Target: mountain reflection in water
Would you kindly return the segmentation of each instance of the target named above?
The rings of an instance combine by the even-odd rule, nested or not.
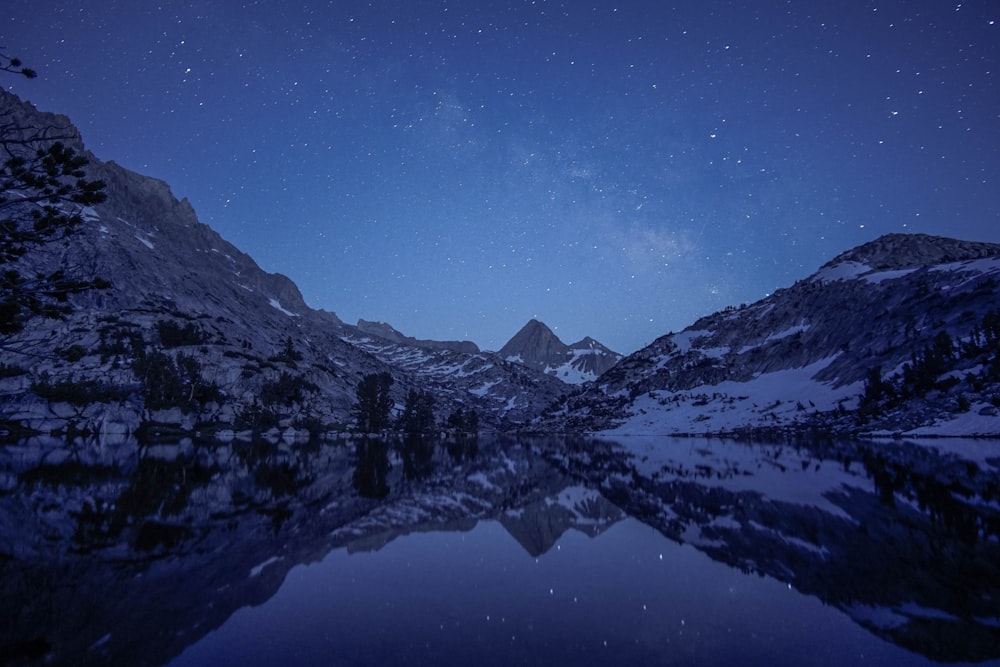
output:
[[[595,439],[486,437],[475,440],[367,440],[320,443],[138,444],[35,439],[0,447],[0,660],[5,665],[314,664],[852,664],[932,664],[962,662],[1000,664],[1000,443],[986,441],[769,443],[667,438]]]

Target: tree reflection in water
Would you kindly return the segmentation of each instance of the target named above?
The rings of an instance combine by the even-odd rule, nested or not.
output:
[[[355,445],[355,467],[353,479],[354,487],[359,495],[364,498],[383,499],[389,495],[388,475],[390,468],[388,453],[390,447],[386,441],[378,439],[365,439],[358,441]]]

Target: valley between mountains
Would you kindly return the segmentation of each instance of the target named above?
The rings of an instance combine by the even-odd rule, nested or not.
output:
[[[590,338],[566,345],[545,323],[532,320],[497,352],[483,351],[474,342],[418,340],[380,322],[344,323],[335,313],[310,308],[290,278],[262,271],[255,261],[200,221],[187,201],[175,199],[166,183],[94,158],[77,138],[70,144],[89,157],[88,176],[105,182],[106,201],[80,209],[85,222],[72,237],[19,259],[15,268],[26,276],[72,270],[99,277],[111,286],[70,295],[64,317],[35,316],[23,330],[0,339],[0,430],[13,434],[121,436],[167,434],[230,438],[241,434],[291,438],[356,431],[358,388],[364,377],[388,374],[392,414],[401,414],[412,394],[429,398],[436,428],[447,429],[449,415],[475,413],[482,430],[607,433],[616,435],[793,433],[961,436],[1000,436],[1000,245],[913,234],[887,235],[836,256],[808,277],[761,300],[709,315],[625,357]],[[7,91],[0,91],[0,117],[24,127],[58,127],[64,135],[79,136],[66,117],[40,112]]]

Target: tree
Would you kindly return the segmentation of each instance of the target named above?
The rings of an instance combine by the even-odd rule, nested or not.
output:
[[[448,418],[447,422],[449,427],[455,431],[458,435],[477,435],[479,424],[478,414],[472,409],[465,411],[459,406]]]
[[[863,394],[859,402],[859,416],[864,420],[872,416],[880,415],[882,401],[890,396],[892,391],[892,385],[884,380],[882,376],[882,370],[880,365],[869,369],[866,375]]]
[[[0,54],[0,71],[5,71],[11,73],[22,75],[29,79],[37,77],[37,71],[23,66],[19,58],[6,56],[5,54]]]
[[[390,393],[390,389],[394,380],[388,372],[383,372],[365,375],[357,387],[356,394],[358,403],[355,409],[358,427],[364,433],[378,433],[388,425],[389,416],[393,403]]]
[[[0,336],[6,337],[21,332],[29,319],[35,316],[62,318],[70,312],[68,296],[90,289],[107,287],[108,283],[102,279],[82,276],[72,267],[54,268],[50,262],[45,270],[36,268],[46,263],[35,263],[35,268],[27,267],[23,261],[29,253],[37,254],[77,232],[84,221],[83,210],[106,199],[104,181],[87,179],[86,170],[87,158],[65,143],[79,140],[72,128],[33,127],[19,117],[18,109],[11,105],[0,109]],[[22,66],[20,60],[0,54],[0,70],[34,78],[34,71]],[[4,96],[0,102],[15,98]]]
[[[416,435],[431,432],[435,428],[434,399],[430,393],[410,389],[399,422],[400,428],[409,435]]]
[[[356,465],[352,478],[353,484],[359,495],[366,498],[383,499],[389,495],[388,474],[390,467],[387,442],[382,441],[362,441],[355,444]]]

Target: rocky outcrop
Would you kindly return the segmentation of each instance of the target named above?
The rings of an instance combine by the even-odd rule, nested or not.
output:
[[[870,242],[844,252],[823,266],[820,271],[851,263],[866,266],[875,271],[896,270],[930,266],[997,256],[997,244],[961,240],[924,234],[909,234],[895,233],[885,235]]]

